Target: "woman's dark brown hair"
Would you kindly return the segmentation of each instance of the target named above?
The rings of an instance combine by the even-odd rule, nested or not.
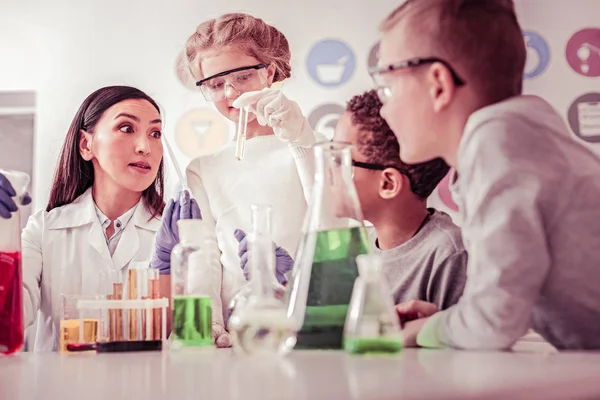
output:
[[[69,128],[62,150],[51,189],[49,201],[46,211],[71,203],[93,185],[94,179],[94,169],[91,161],[84,160],[80,154],[79,146],[81,129],[91,133],[106,110],[116,104],[126,100],[135,99],[142,99],[148,101],[160,113],[159,105],[149,96],[140,90],[132,87],[124,86],[109,86],[97,90],[88,96],[78,110]],[[142,196],[154,219],[161,214],[165,205],[163,198],[164,186],[164,165],[161,161],[157,175],[152,185],[143,191]]]

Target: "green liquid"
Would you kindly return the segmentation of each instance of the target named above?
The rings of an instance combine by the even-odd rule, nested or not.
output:
[[[318,232],[317,235],[309,286],[306,311],[303,325],[297,336],[296,348],[342,349],[343,329],[355,279],[358,275],[356,257],[369,251],[368,238],[364,227]]]
[[[403,348],[400,339],[372,338],[366,338],[350,339],[346,338],[344,341],[344,350],[353,354],[384,353],[397,353]]]
[[[204,296],[173,296],[173,339],[178,341],[185,346],[213,346],[212,333],[212,316],[211,301],[210,297]]]

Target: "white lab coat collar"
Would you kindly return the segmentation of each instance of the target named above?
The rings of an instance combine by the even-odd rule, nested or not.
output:
[[[155,232],[159,230],[161,222],[159,218],[153,218],[144,201],[137,207],[130,222],[125,229],[112,258],[109,253],[102,227],[96,213],[95,206],[92,196],[92,190],[90,188],[71,203],[51,211],[48,217],[48,230],[75,228],[91,224],[88,238],[88,242],[98,253],[103,258],[113,262],[114,268],[121,269],[126,266],[136,254],[139,249],[139,238],[137,232],[137,228]]]

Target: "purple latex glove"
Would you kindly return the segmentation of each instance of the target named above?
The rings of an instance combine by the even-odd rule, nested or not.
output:
[[[171,200],[165,208],[163,213],[162,224],[156,235],[155,248],[155,253],[151,263],[151,268],[158,268],[161,274],[170,274],[170,264],[171,252],[174,247],[179,241],[177,221],[181,219],[201,219],[201,213],[198,205],[195,199],[190,199],[190,194],[186,189],[180,193],[180,197],[178,201]]]
[[[275,248],[275,255],[276,259],[275,272],[276,277],[279,283],[284,284],[288,281],[284,275],[292,269],[294,261],[287,251],[273,243],[273,247]],[[238,249],[238,253],[240,257],[240,265],[244,273],[245,278],[248,279],[248,249],[246,233],[239,229],[234,230],[234,235],[239,244]]]
[[[12,214],[18,210],[17,204],[15,202],[12,197],[16,196],[16,192],[8,179],[4,175],[0,173],[0,218],[9,219],[11,218]],[[22,205],[26,205],[30,203],[31,199],[28,194],[24,194],[21,198],[20,201]]]

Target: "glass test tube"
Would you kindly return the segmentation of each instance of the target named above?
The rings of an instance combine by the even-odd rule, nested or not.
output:
[[[122,310],[112,309],[107,309],[108,327],[105,337],[103,339],[106,341],[114,341],[123,340],[123,314]],[[107,300],[123,300],[123,273],[119,270],[110,270],[106,272],[106,287],[105,291]]]
[[[237,137],[236,156],[238,160],[243,160],[245,152],[246,136],[248,120],[248,112],[247,108],[243,107],[239,109],[240,111],[239,119],[237,129]]]
[[[115,341],[124,341],[124,331],[123,310],[116,309],[111,311],[114,313],[114,319],[115,323],[114,328],[114,335],[113,337]],[[113,292],[115,300],[123,300],[123,283],[119,282],[120,283],[113,283]]]
[[[138,270],[134,269],[130,269],[128,272],[128,288],[127,299],[131,300],[138,299]],[[138,314],[137,310],[128,310],[127,314],[128,316],[128,331],[127,340],[138,340]]]
[[[138,299],[145,300],[151,299],[153,294],[152,292],[154,284],[154,281],[158,282],[158,270],[152,269],[147,266],[137,268],[137,276],[138,282],[137,286],[138,294]],[[140,328],[137,340],[153,340],[154,334],[154,325],[153,308],[147,305],[139,312],[138,321]]]
[[[149,324],[151,327],[152,336],[147,337],[147,340],[158,340],[162,339],[161,330],[161,308],[156,308],[151,310],[150,309],[151,315],[149,319]],[[148,274],[148,282],[150,298],[152,299],[156,299],[160,298],[159,281],[159,271],[155,269],[150,269]]]

